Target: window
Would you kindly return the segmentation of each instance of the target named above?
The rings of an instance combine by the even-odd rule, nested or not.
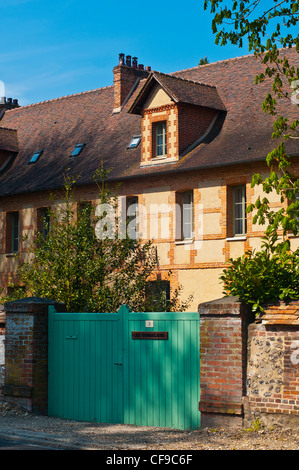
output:
[[[176,194],[176,206],[177,214],[176,221],[177,219],[176,230],[176,238],[180,240],[189,240],[193,238],[193,211],[193,191],[187,191]]]
[[[85,145],[86,144],[77,144],[74,149],[70,156],[73,157],[75,157],[79,155],[83,149]]]
[[[166,121],[162,121],[164,122],[157,122],[153,124],[153,141],[154,145],[153,154],[154,157],[162,156],[166,156],[167,154],[167,138],[166,125]]]
[[[6,214],[6,253],[17,253],[19,249],[19,213],[17,212],[11,212]]]
[[[294,201],[297,205],[299,202],[299,192],[296,191],[295,196],[295,201]],[[299,222],[299,209],[297,209],[295,213],[295,218],[297,222],[298,224]]]
[[[154,281],[147,281],[145,293],[146,295],[146,301],[151,307],[151,309],[157,312],[163,312],[168,311],[169,306],[171,298],[170,295],[170,281],[165,280],[159,280]]]
[[[139,144],[141,140],[141,135],[135,135],[137,136],[133,136],[127,148],[128,149],[132,149],[138,147]]]
[[[50,223],[49,208],[45,207],[37,209],[37,229],[42,235],[45,240],[50,230]]]
[[[29,161],[29,164],[32,164],[37,162],[41,155],[42,155],[43,151],[36,151],[31,157]]]
[[[127,199],[127,234],[130,239],[132,239],[136,240],[138,237],[138,198],[139,197],[135,196]]]
[[[233,187],[233,236],[239,236],[246,235],[247,229],[246,205],[246,187],[247,186],[243,185]]]

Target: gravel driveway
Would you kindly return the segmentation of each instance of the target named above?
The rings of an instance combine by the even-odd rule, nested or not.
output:
[[[140,427],[129,425],[121,425],[78,422],[43,416],[37,416],[11,406],[0,399],[0,436],[26,436],[31,439],[52,443],[58,443],[79,449],[110,450],[143,450],[156,451],[173,450],[177,451],[216,450],[299,450],[299,432],[274,430],[226,429],[205,429],[193,431],[181,431],[162,428]]]

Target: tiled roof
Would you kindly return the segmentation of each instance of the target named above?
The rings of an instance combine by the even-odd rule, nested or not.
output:
[[[216,86],[207,85],[202,83],[177,77],[171,75],[153,71],[147,79],[129,111],[140,108],[140,103],[144,103],[144,96],[148,89],[154,83],[159,83],[160,85],[173,100],[178,103],[184,103],[198,106],[207,107],[218,110],[225,111],[226,109],[217,91]]]
[[[211,131],[201,143],[177,162],[140,168],[140,145],[135,149],[126,149],[132,137],[141,133],[141,116],[127,113],[143,87],[145,80],[141,81],[120,112],[113,114],[114,100],[114,86],[110,86],[6,111],[0,123],[2,128],[17,129],[19,152],[12,165],[0,178],[0,196],[43,190],[52,190],[62,185],[64,172],[69,168],[72,174],[81,175],[80,180],[82,184],[90,184],[93,173],[99,166],[102,159],[107,167],[112,168],[111,179],[121,179],[209,168],[260,161],[265,161],[266,155],[277,144],[271,140],[273,119],[263,112],[261,104],[267,93],[271,89],[269,81],[255,86],[255,76],[263,70],[259,61],[252,55],[201,66],[167,75],[157,72],[155,74],[178,100],[190,102],[196,96],[195,89],[197,89],[199,102],[203,103],[203,97],[199,95],[202,90],[208,91],[205,99],[218,98],[225,105],[226,112],[219,110],[219,115]],[[278,104],[283,115],[290,118],[298,118],[298,108],[283,99]],[[71,159],[70,154],[78,142],[86,144],[81,154],[76,158]],[[37,164],[27,165],[31,155],[38,150],[44,151]],[[299,155],[298,141],[287,142],[289,153]],[[299,64],[299,55],[294,49],[285,51]]]
[[[0,127],[0,149],[12,152],[17,152],[18,150],[18,144],[17,131],[14,129],[10,129],[2,127]]]
[[[281,325],[283,324],[288,325],[299,326],[299,301],[293,301],[288,304],[280,303],[280,305],[270,307],[266,310],[261,319],[263,324],[272,325],[278,324]]]

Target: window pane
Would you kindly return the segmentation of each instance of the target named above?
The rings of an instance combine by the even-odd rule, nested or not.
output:
[[[188,239],[192,238],[193,234],[193,195],[192,191],[189,191],[182,194],[182,231],[183,239]]]
[[[246,209],[246,189],[245,185],[241,186],[234,187],[234,235],[245,235],[247,230]]]
[[[20,214],[16,213],[14,215],[13,213],[12,224],[12,250],[14,253],[18,251],[19,247],[19,215]]]
[[[162,122],[160,123],[155,123],[154,125],[154,129],[155,149],[155,156],[161,156],[166,154],[167,152],[166,137],[166,122]]]
[[[137,239],[138,237],[138,197],[133,197],[129,199],[128,198],[127,207],[127,234],[130,239]]]

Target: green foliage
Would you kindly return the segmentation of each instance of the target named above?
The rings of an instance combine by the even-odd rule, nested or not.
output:
[[[255,313],[262,313],[265,305],[271,303],[282,300],[287,301],[299,299],[299,249],[294,252],[286,249],[286,244],[277,242],[277,236],[273,233],[272,236],[267,236],[263,237],[263,242],[262,249],[256,252],[252,251],[248,251],[245,255],[236,259],[230,259],[230,265],[223,272],[221,279],[224,284],[224,294],[236,296],[242,301],[250,305]]]
[[[277,107],[278,99],[285,98],[290,101],[290,106],[299,105],[297,92],[299,88],[296,81],[299,77],[299,68],[291,64],[281,49],[294,47],[299,54],[299,36],[296,26],[299,20],[299,0],[272,0],[265,6],[261,0],[237,0],[230,2],[223,0],[205,0],[203,8],[209,9],[213,15],[212,24],[212,29],[215,35],[215,43],[222,46],[230,43],[242,48],[247,43],[249,52],[253,52],[265,67],[265,71],[256,76],[255,80],[256,84],[261,83],[270,78],[272,82],[272,93],[268,93],[264,100],[262,107],[265,112],[277,117],[274,126],[273,137],[285,139],[299,137],[298,128],[299,120],[290,121],[282,116],[277,116]]]
[[[216,36],[216,44],[225,45],[229,43],[242,47],[244,44],[244,37],[248,41],[249,52],[258,49],[262,51],[270,49],[279,42],[280,47],[288,47],[295,43],[299,47],[299,40],[294,39],[288,32],[288,29],[294,27],[298,22],[298,12],[299,0],[273,0],[265,5],[263,1],[259,0],[234,0],[232,3],[224,0],[205,0],[204,5],[205,10],[209,7],[211,12],[214,16],[212,22],[212,29]]]
[[[258,418],[254,420],[249,428],[245,429],[244,428],[244,432],[257,432],[262,430],[263,428],[262,422],[258,419]]]
[[[292,167],[291,160],[286,151],[285,142],[290,139],[299,139],[299,119],[291,121],[286,117],[278,114],[278,104],[280,99],[287,99],[291,106],[299,106],[299,68],[290,63],[282,48],[293,48],[299,54],[299,35],[296,26],[299,21],[299,0],[273,0],[266,5],[260,0],[235,0],[231,3],[224,0],[205,0],[204,5],[205,10],[209,7],[213,15],[212,26],[216,44],[225,45],[229,43],[241,47],[247,44],[249,52],[253,52],[264,66],[264,71],[254,78],[257,85],[267,80],[272,82],[272,90],[268,92],[261,106],[265,113],[275,117],[272,138],[280,140],[278,144],[267,156],[266,161],[269,168],[269,175],[264,179],[259,173],[252,177],[252,186],[261,185],[265,194],[264,198],[259,198],[247,208],[248,213],[253,212],[253,224],[266,225],[264,241],[260,251],[256,252],[249,251],[243,256],[235,260],[231,259],[228,267],[221,276],[226,294],[235,295],[253,306],[253,310],[262,312],[264,303],[280,300],[299,299],[299,251],[292,252],[290,248],[289,234],[299,235],[299,181]],[[279,209],[272,207],[267,196],[271,191],[279,195],[281,205]]]
[[[95,231],[96,224],[100,221],[105,221],[106,214],[96,217],[96,207],[91,204],[84,204],[78,212],[74,194],[76,180],[66,176],[63,201],[59,204],[52,200],[53,209],[49,211],[50,225],[46,239],[41,232],[36,233],[32,243],[26,236],[27,249],[26,260],[20,257],[17,273],[18,285],[11,284],[14,294],[0,300],[6,301],[29,296],[36,296],[51,299],[65,303],[68,311],[77,312],[116,312],[121,304],[126,304],[134,311],[151,311],[154,304],[156,310],[183,310],[187,308],[190,298],[184,304],[179,301],[180,288],[174,292],[170,301],[166,299],[164,290],[158,287],[150,292],[148,288],[148,280],[157,270],[157,255],[151,243],[117,236],[118,225],[116,221],[116,237],[109,238],[108,224],[104,225],[107,231],[107,238],[97,239]],[[99,202],[108,203],[115,207],[117,203],[117,194],[112,194],[105,182],[108,173],[101,167],[93,178],[99,189]],[[159,286],[159,279],[154,285]]]
[[[201,58],[198,65],[204,65],[209,64],[209,61],[207,57],[203,57],[205,58]]]

